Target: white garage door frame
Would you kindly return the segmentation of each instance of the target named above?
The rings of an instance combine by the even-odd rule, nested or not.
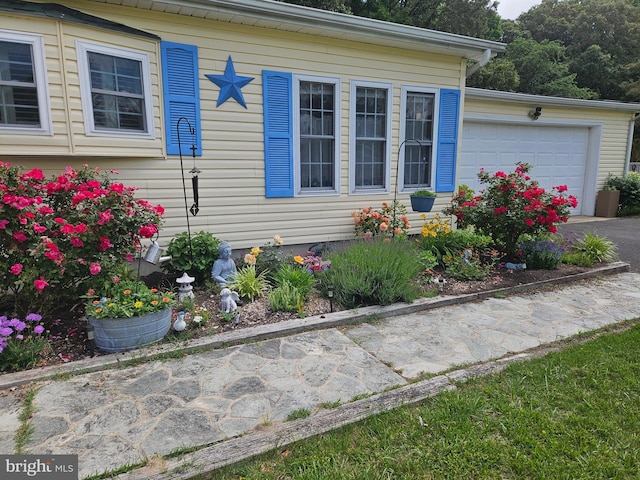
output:
[[[581,215],[592,216],[595,214],[595,206],[597,181],[600,158],[600,152],[603,130],[603,123],[599,122],[585,122],[554,120],[544,120],[540,119],[535,121],[529,119],[523,120],[514,119],[513,117],[506,117],[486,115],[465,115],[463,119],[463,124],[468,123],[503,124],[525,126],[546,126],[588,128],[587,150],[584,179],[583,180],[583,197],[582,202]],[[460,142],[460,150],[459,161],[462,162],[462,143],[463,139],[461,135]],[[460,169],[458,167],[456,175],[456,181],[459,185],[459,173]],[[462,131],[464,135],[464,127]]]

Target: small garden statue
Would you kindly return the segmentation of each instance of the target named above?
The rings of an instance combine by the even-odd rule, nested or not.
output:
[[[219,258],[214,262],[212,270],[212,278],[218,283],[223,286],[226,285],[230,278],[236,271],[236,266],[234,261],[231,257],[232,250],[231,246],[228,242],[224,241],[220,243],[218,248],[219,254]]]
[[[238,306],[236,302],[236,298],[238,297],[236,292],[234,292],[227,288],[223,288],[220,293],[221,297],[221,311],[227,313],[231,313],[237,310]]]

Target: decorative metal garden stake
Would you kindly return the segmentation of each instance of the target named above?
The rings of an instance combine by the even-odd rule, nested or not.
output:
[[[194,260],[191,240],[191,236],[189,218],[189,210],[187,202],[187,198],[186,185],[185,181],[182,151],[180,131],[180,123],[184,120],[188,124],[189,131],[193,138],[193,142],[190,148],[194,159],[194,167],[190,172],[192,175],[192,185],[194,189],[194,203],[191,208],[191,213],[195,216],[199,212],[198,200],[199,196],[197,188],[198,188],[198,178],[197,174],[201,172],[195,166],[195,160],[197,148],[195,144],[195,128],[191,126],[191,125],[187,117],[180,117],[177,122],[176,126],[181,170],[182,176],[183,191],[185,206],[185,210],[187,225],[187,230],[189,241],[189,246],[192,265]]]

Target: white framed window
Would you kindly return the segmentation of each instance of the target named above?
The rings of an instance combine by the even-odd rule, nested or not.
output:
[[[294,155],[295,187],[296,194],[304,195],[321,194],[339,194],[340,183],[339,179],[340,151],[339,141],[340,123],[340,79],[336,78],[302,75],[294,75],[293,80]]]
[[[149,59],[147,54],[113,47],[77,41],[78,65],[86,135],[115,136],[129,136],[153,138],[154,136]]]
[[[0,30],[0,133],[40,135],[51,135],[52,130],[44,51],[44,42],[42,36],[25,34],[11,31]]]
[[[350,92],[350,189],[351,193],[386,193],[390,191],[391,126],[392,100],[392,85],[385,83],[352,81]]]
[[[437,142],[435,137],[437,130],[438,90],[420,87],[403,86],[401,98],[401,116],[400,133],[401,145],[399,155],[399,173],[401,191],[408,192],[420,189],[434,189],[436,167],[435,163]]]

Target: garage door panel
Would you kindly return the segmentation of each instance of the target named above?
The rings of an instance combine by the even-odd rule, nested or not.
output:
[[[483,187],[476,178],[481,167],[490,172],[501,171],[513,171],[517,162],[525,162],[532,165],[531,176],[539,182],[540,186],[548,190],[557,185],[567,185],[569,193],[577,197],[579,204],[578,208],[573,210],[571,214],[579,214],[582,202],[588,147],[588,128],[530,125],[513,125],[501,123],[464,122],[461,157],[458,180],[460,184],[466,184],[478,192]]]

